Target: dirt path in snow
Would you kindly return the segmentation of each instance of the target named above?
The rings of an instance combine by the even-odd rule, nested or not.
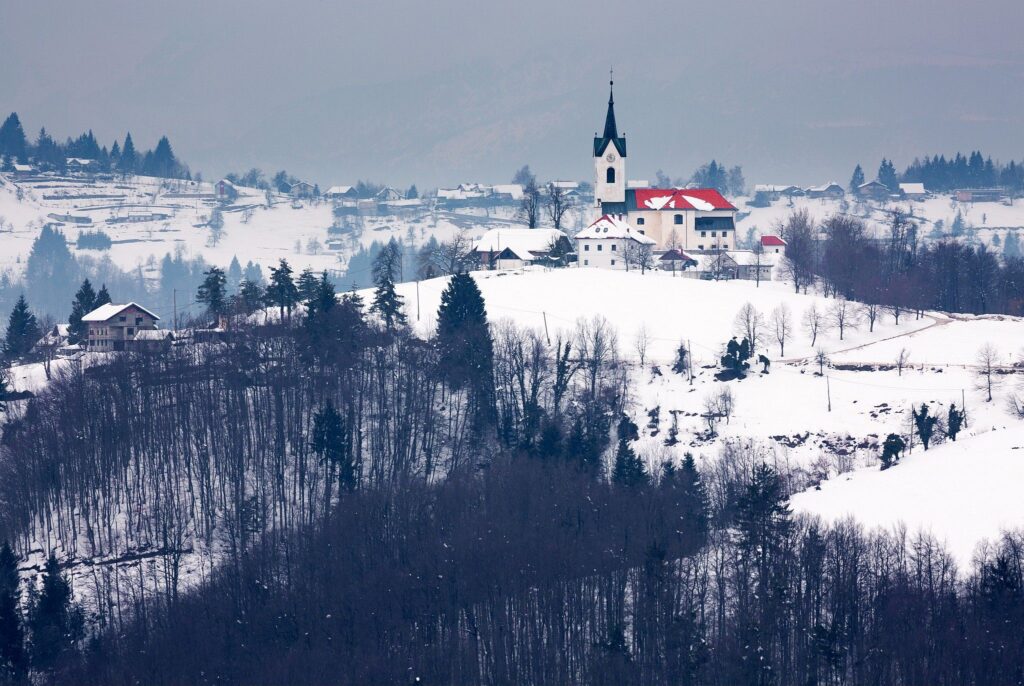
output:
[[[829,355],[832,356],[850,352],[862,349],[885,342],[915,335],[936,327],[948,325],[956,320],[941,314],[934,313],[925,317],[933,320],[932,323],[921,328],[897,334],[873,341],[830,352]],[[806,357],[789,358],[778,361],[785,364],[798,364],[802,362],[812,361],[815,356],[804,356]],[[892,360],[884,362],[858,362],[858,364],[870,365],[873,364],[890,364]]]

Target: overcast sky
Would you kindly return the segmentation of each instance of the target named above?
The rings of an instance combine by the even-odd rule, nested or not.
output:
[[[617,119],[629,142],[628,177],[652,178],[656,169],[683,176],[708,159],[743,165],[749,183],[847,182],[856,161],[872,176],[882,155],[890,155],[901,169],[917,155],[979,148],[999,159],[1024,159],[1024,4],[1019,0],[773,0],[767,2],[652,0],[438,1],[360,2],[178,0],[172,3],[63,0],[0,0],[0,111],[17,111],[32,139],[42,124],[61,138],[91,127],[104,144],[130,130],[138,147],[150,147],[166,132],[179,156],[208,178],[257,165],[270,173],[281,168],[324,185],[367,179],[425,188],[464,181],[504,182],[525,162],[543,178],[591,178],[591,137],[603,124],[609,66],[615,65]]]

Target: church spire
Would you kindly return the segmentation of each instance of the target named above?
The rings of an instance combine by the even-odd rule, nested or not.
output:
[[[618,135],[614,111],[613,85],[614,85],[612,72],[610,70],[610,79],[609,83],[610,87],[609,98],[603,137],[606,139],[617,139]]]

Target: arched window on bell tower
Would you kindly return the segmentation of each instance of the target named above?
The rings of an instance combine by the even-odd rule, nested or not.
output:
[[[614,167],[608,167],[606,171],[606,183],[612,184],[616,182],[616,172]]]

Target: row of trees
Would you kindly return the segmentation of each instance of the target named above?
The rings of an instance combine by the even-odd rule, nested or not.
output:
[[[896,191],[900,182],[921,182],[931,192],[945,192],[960,188],[971,188],[1002,187],[1011,192],[1024,192],[1024,163],[1012,161],[1004,165],[982,155],[981,151],[974,151],[967,155],[957,152],[951,159],[943,155],[926,156],[922,159],[916,158],[900,175],[890,160],[883,158],[875,178],[891,190]],[[859,163],[853,172],[850,183],[850,192],[856,192],[856,188],[866,182],[864,173]]]
[[[57,141],[43,127],[33,144],[26,136],[17,113],[11,113],[0,127],[0,160],[7,172],[15,162],[34,162],[40,170],[52,170],[65,173],[67,157],[94,160],[98,171],[117,172],[127,174],[139,173],[152,176],[190,179],[191,175],[187,165],[177,159],[166,136],[161,137],[153,150],[138,151],[129,132],[122,143],[115,141],[109,149],[99,144],[91,130],[74,139],[68,137],[64,143]]]
[[[817,224],[805,209],[793,213],[779,229],[788,243],[782,272],[798,293],[818,284],[825,296],[837,296],[889,309],[897,321],[905,311],[919,313],[927,309],[955,312],[1024,315],[1024,259],[1007,256],[1002,260],[983,245],[971,246],[947,238],[924,246],[919,241],[916,224],[898,209],[892,213],[887,235],[879,239],[869,236],[864,223],[859,218],[836,214]]]

